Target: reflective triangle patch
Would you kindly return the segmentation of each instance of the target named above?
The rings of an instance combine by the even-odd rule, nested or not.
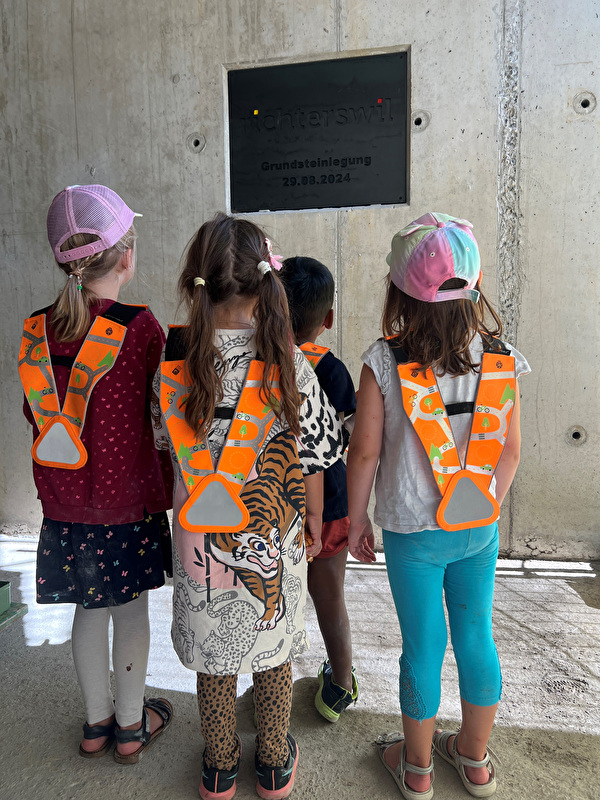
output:
[[[196,486],[180,511],[178,519],[184,529],[194,532],[235,532],[245,529],[249,523],[249,514],[248,510],[240,498],[231,488],[229,482],[218,473],[212,473],[201,480]]]
[[[32,448],[32,456],[35,462],[43,466],[68,469],[80,469],[87,461],[88,454],[78,435],[76,427],[65,417],[59,415],[54,417],[44,425]]]
[[[450,531],[482,526],[490,524],[498,518],[500,511],[497,501],[487,490],[480,487],[476,484],[467,470],[461,470],[454,474],[440,503],[436,516],[437,521],[442,529]]]

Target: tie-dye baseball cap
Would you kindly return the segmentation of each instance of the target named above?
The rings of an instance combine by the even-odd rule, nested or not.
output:
[[[428,212],[398,232],[392,239],[391,251],[387,257],[392,282],[407,295],[424,302],[441,302],[458,299],[469,299],[477,303],[480,293],[475,289],[481,273],[479,252],[477,243],[471,231],[472,225],[468,221],[437,212]],[[465,288],[440,290],[440,285],[452,278],[459,278],[466,282]]]

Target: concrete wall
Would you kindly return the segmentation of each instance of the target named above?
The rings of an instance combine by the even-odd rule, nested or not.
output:
[[[373,52],[385,48],[410,48],[412,117],[429,120],[428,126],[411,124],[410,206],[256,215],[284,255],[312,254],[331,266],[338,282],[337,324],[328,339],[359,379],[361,351],[378,336],[385,260],[392,233],[427,210],[445,211],[471,220],[482,251],[486,290],[507,319],[508,337],[529,357],[534,373],[522,381],[523,451],[521,467],[502,521],[503,549],[516,554],[600,559],[600,496],[594,470],[599,440],[598,406],[599,284],[596,275],[598,139],[600,109],[592,109],[600,90],[597,68],[600,27],[594,0],[477,3],[451,0],[416,3],[405,0],[180,0],[172,5],[154,0],[86,2],[1,0],[2,28],[0,163],[4,180],[0,206],[2,279],[0,367],[4,434],[1,464],[2,522],[37,527],[40,517],[28,459],[29,432],[21,414],[15,358],[22,318],[53,299],[64,278],[53,263],[45,235],[45,215],[53,195],[67,184],[101,182],[111,186],[145,216],[139,223],[138,277],[123,299],[150,303],[162,324],[173,319],[179,258],[189,237],[203,220],[226,205],[226,143],[224,125],[224,79],[227,68]],[[187,143],[194,134],[203,134],[207,145],[197,153]],[[593,95],[586,107],[575,98],[585,90]]]

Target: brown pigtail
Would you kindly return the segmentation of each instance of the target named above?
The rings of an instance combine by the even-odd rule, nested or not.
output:
[[[280,383],[282,402],[281,410],[292,433],[300,436],[299,409],[301,400],[295,379],[293,339],[286,294],[282,284],[276,272],[267,272],[260,283],[258,301],[255,311],[257,325],[256,334],[257,349],[265,364],[265,379],[269,377],[271,365],[278,365],[280,369]],[[262,391],[266,400],[270,395],[270,383],[267,379],[263,384]]]
[[[279,366],[280,374],[281,407],[273,408],[278,418],[284,418],[295,436],[300,434],[299,415],[301,400],[296,384],[291,330],[285,291],[276,273],[269,271],[265,274],[257,267],[261,261],[268,261],[270,256],[263,231],[251,221],[219,213],[202,225],[188,247],[178,285],[180,299],[188,308],[188,329],[186,333],[186,366],[192,386],[185,409],[185,421],[200,439],[209,429],[213,421],[216,405],[223,397],[222,375],[219,371],[220,354],[214,343],[218,309],[234,298],[249,298],[255,301],[256,340],[258,355],[266,363],[260,396],[268,403],[271,396],[270,372],[273,366]]]

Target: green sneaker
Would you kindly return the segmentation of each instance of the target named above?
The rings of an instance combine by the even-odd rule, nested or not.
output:
[[[331,722],[336,722],[349,705],[356,702],[359,693],[358,684],[354,668],[352,666],[352,692],[346,690],[335,683],[332,679],[333,675],[330,661],[326,660],[321,666],[318,673],[319,688],[315,697],[315,707],[324,718]]]

